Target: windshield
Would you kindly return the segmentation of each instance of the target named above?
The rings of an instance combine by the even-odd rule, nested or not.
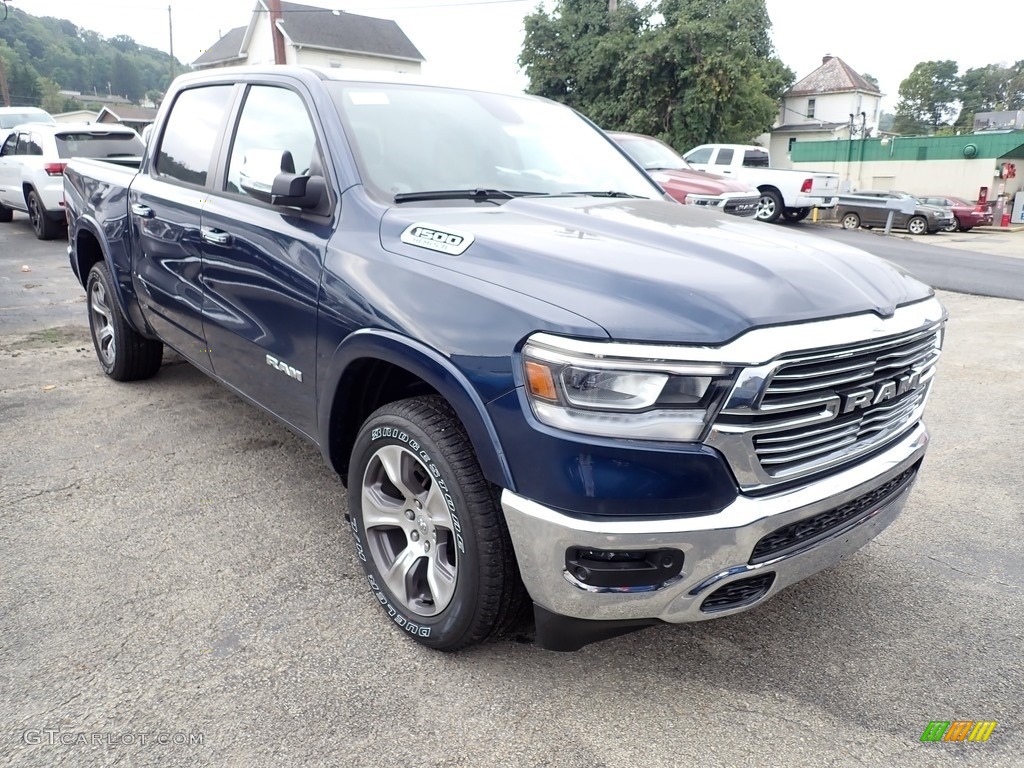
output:
[[[663,195],[614,148],[604,136],[567,107],[531,98],[410,85],[333,82],[324,83],[332,94],[353,147],[361,177],[368,187],[392,200],[396,194],[441,190],[486,189],[546,194],[593,191],[612,192],[658,199]]]
[[[632,158],[646,169],[651,170],[692,170],[688,163],[670,147],[658,140],[651,138],[615,135],[614,139]]]
[[[144,153],[144,144],[135,133],[106,133],[70,132],[55,135],[59,158],[81,157],[96,158],[125,157],[138,157]]]
[[[18,112],[10,112],[0,111],[0,129],[10,129],[22,124],[33,123],[51,125],[55,125],[56,123],[53,117],[44,111],[38,110]]]

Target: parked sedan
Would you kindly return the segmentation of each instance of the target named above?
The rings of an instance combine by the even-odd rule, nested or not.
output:
[[[890,210],[886,208],[886,200],[901,200],[913,202],[913,213],[905,213],[899,210],[894,211],[893,228],[905,229],[912,235],[933,234],[950,226],[955,220],[950,212],[941,207],[925,204],[915,197],[905,192],[868,190],[856,192],[854,196],[864,198],[875,198],[878,202],[860,202],[841,196],[837,209],[837,216],[844,229],[856,229],[862,226],[866,228],[885,227]]]
[[[68,159],[72,157],[106,158],[140,157],[145,147],[135,130],[118,125],[98,124],[64,124],[58,125],[24,124],[14,128],[0,147],[0,222],[11,222],[14,210],[26,211],[37,238],[43,240],[53,239],[63,232],[65,225],[63,194],[63,172]]]
[[[608,132],[609,136],[635,161],[647,170],[655,181],[674,199],[683,204],[721,208],[726,213],[748,217],[755,215],[760,197],[760,192],[746,183],[695,170],[675,150],[656,138],[639,134],[618,132]]]
[[[991,211],[986,205],[969,202],[962,198],[942,195],[917,196],[923,203],[944,208],[950,211],[954,217],[954,221],[945,231],[961,231],[966,232],[976,226],[991,226],[993,222],[993,216]]]

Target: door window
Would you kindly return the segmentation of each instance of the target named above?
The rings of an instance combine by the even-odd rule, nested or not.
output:
[[[693,164],[706,164],[709,162],[713,150],[709,147],[706,147],[695,150],[684,157],[687,161]]]
[[[0,150],[0,156],[9,156],[15,154],[17,142],[17,135],[12,133],[8,137]]]
[[[212,157],[218,144],[220,129],[230,104],[230,96],[233,85],[219,85],[188,89],[179,94],[172,107],[160,144],[155,167],[158,174],[184,182],[201,186],[205,186]]]
[[[42,143],[40,137],[34,134],[28,134],[26,137],[26,149],[25,154],[29,155],[38,156],[43,155]]]
[[[232,145],[224,188],[227,192],[248,195],[241,182],[247,158],[253,159],[257,153],[280,152],[284,155],[281,171],[303,175],[319,171],[320,164],[316,146],[316,135],[308,113],[300,96],[295,92],[286,88],[269,86],[252,86],[246,96]]]
[[[732,164],[734,154],[734,150],[730,148],[728,149],[724,148],[719,150],[718,154],[715,161],[715,165],[722,165],[727,166]]]

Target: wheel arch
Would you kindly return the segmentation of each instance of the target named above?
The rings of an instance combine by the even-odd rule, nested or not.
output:
[[[393,332],[375,329],[364,329],[351,334],[335,350],[319,386],[318,423],[321,449],[327,462],[346,481],[350,454],[361,426],[373,411],[385,404],[409,397],[435,393],[445,399],[454,410],[467,432],[484,476],[492,483],[514,490],[513,480],[495,429],[481,398],[465,375],[437,351],[417,341]]]
[[[154,338],[143,320],[136,301],[129,300],[129,291],[124,282],[130,280],[130,274],[127,269],[120,269],[110,255],[110,247],[108,241],[94,221],[85,217],[80,217],[69,235],[72,248],[71,258],[74,262],[73,267],[83,288],[87,285],[89,272],[96,263],[102,262],[106,264],[115,286],[115,299],[123,315],[130,326],[139,333],[149,338]]]

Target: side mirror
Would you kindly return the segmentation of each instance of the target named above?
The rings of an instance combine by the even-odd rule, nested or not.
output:
[[[321,176],[299,175],[295,173],[294,161],[289,151],[277,149],[251,149],[245,153],[239,176],[239,184],[246,193],[259,200],[275,205],[295,206],[305,209],[313,209],[319,206],[326,190],[326,180]]]
[[[313,209],[318,208],[326,190],[326,180],[321,176],[298,175],[293,173],[281,172],[275,176],[271,187],[270,202],[275,205],[285,205],[299,207],[305,209]]]

